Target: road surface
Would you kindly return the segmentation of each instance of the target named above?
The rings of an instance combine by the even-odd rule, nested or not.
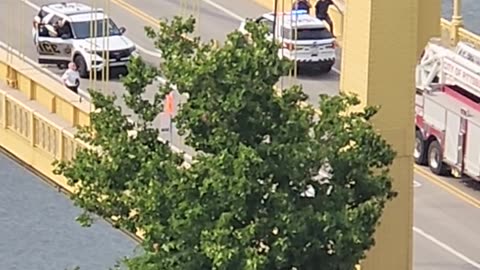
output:
[[[458,269],[473,270],[480,269],[480,259],[479,248],[480,234],[477,229],[480,221],[480,197],[478,192],[467,187],[462,187],[460,183],[456,183],[457,192],[462,189],[466,193],[461,197],[454,195],[451,186],[447,189],[443,187],[453,181],[445,178],[431,180],[432,176],[422,172],[415,175],[414,225],[414,270],[449,270]],[[471,198],[468,203],[464,197],[469,191]],[[440,185],[436,181],[442,181]]]
[[[480,255],[475,248],[480,242],[480,234],[474,231],[480,221],[479,209],[480,205],[480,197],[477,191],[468,186],[471,182],[452,181],[451,179],[436,178],[427,173],[416,173],[415,178],[416,184],[415,192],[415,269],[421,270],[434,269],[480,269]],[[155,18],[167,18],[180,13],[181,9],[179,1],[169,0],[156,1],[144,0],[112,0],[110,11],[111,16],[119,25],[127,27],[127,34],[141,49],[142,56],[153,65],[159,62],[151,42],[144,36],[143,25],[155,25]],[[238,27],[240,17],[253,17],[265,12],[263,8],[250,1],[240,1],[218,0],[214,2],[206,0],[201,2],[200,13],[200,20],[198,33],[205,39],[213,38],[222,40],[224,35]],[[2,38],[2,41],[11,44],[30,58],[35,59],[35,50],[30,41],[30,31],[31,19],[35,13],[35,7],[53,1],[41,0],[23,1],[8,0],[0,2],[0,22],[9,29],[9,34]],[[333,72],[327,75],[312,77],[302,77],[298,81],[310,97],[310,102],[315,103],[317,95],[321,93],[336,94],[338,90],[338,73]],[[112,80],[104,91],[117,94],[121,94],[123,90],[119,82]],[[13,12],[7,10],[6,5],[15,6],[16,14],[23,14],[20,21],[14,24],[11,20]],[[472,198],[466,200],[464,194],[469,194]],[[82,85],[89,85],[88,81],[83,81]],[[53,67],[52,72],[59,74],[57,70]],[[79,1],[89,4],[93,1]],[[97,83],[97,87],[102,87],[101,83]],[[452,187],[457,190],[452,193]]]

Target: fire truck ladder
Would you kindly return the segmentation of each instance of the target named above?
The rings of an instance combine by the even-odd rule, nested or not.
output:
[[[416,86],[418,91],[430,91],[436,88],[435,85],[448,85],[457,86],[480,98],[480,52],[466,43],[460,42],[454,50],[442,46],[434,40],[428,44],[416,69]]]

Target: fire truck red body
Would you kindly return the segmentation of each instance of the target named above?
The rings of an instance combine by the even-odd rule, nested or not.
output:
[[[465,43],[459,43],[456,48],[450,49],[443,47],[433,39],[427,46],[417,67],[416,76],[417,84],[416,107],[416,135],[414,155],[416,164],[428,165],[433,173],[440,175],[450,173],[456,177],[465,175],[480,181],[480,52]]]

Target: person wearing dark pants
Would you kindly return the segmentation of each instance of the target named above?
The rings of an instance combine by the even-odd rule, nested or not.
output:
[[[65,86],[72,91],[77,94],[78,94],[78,89],[80,82],[80,77],[76,67],[75,63],[71,62],[68,64],[68,68],[65,72],[62,77],[62,80]]]
[[[318,1],[315,6],[315,9],[316,17],[321,20],[326,22],[329,26],[331,34],[334,35],[333,21],[332,20],[328,13],[329,8],[332,4],[333,5],[341,12],[341,11],[338,7],[333,0],[318,0]]]

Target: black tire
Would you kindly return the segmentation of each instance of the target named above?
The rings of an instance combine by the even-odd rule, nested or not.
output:
[[[420,130],[416,130],[415,135],[415,140],[414,157],[415,163],[419,165],[426,165],[427,161],[427,154],[425,150],[426,143],[424,139],[423,140],[423,135]]]
[[[434,139],[430,144],[428,148],[428,159],[427,157],[428,165],[429,167],[432,172],[437,175],[445,175],[446,173],[447,167],[443,162],[443,155],[441,147],[438,141]]]
[[[322,65],[320,68],[320,72],[323,73],[328,73],[332,70],[333,66],[334,65]]]
[[[81,78],[88,78],[89,76],[89,72],[88,72],[86,63],[84,59],[81,55],[78,55],[74,57],[74,62],[77,67],[77,71],[78,71]]]

